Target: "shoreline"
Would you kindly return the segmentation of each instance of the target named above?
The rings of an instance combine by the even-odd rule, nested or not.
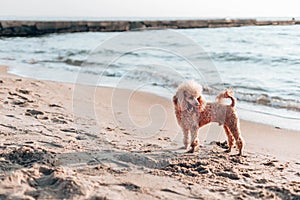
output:
[[[246,142],[245,156],[237,158],[235,148],[231,154],[225,154],[223,149],[214,143],[225,141],[225,134],[220,126],[215,124],[201,128],[199,134],[201,146],[200,151],[194,154],[186,154],[182,147],[182,134],[177,124],[171,100],[165,99],[148,93],[104,87],[95,87],[29,79],[7,74],[5,67],[0,67],[0,113],[1,117],[0,128],[0,196],[4,198],[50,199],[73,198],[96,199],[96,198],[121,199],[127,198],[134,199],[149,198],[154,199],[203,198],[207,199],[236,198],[300,198],[299,190],[300,184],[300,148],[298,144],[300,132],[274,128],[274,127],[241,120],[241,132]]]
[[[290,144],[290,141],[293,145],[293,148],[298,149],[300,153],[300,146],[299,149],[297,143],[294,143],[300,134],[299,130],[290,129],[278,127],[274,125],[262,123],[257,122],[243,119],[240,119],[241,126],[245,126],[247,130],[252,129],[249,127],[257,127],[254,129],[264,132],[270,132],[275,133],[274,136],[278,138],[278,141],[280,141],[282,136],[288,134],[291,136],[288,140]],[[0,72],[6,75],[14,77],[18,77],[30,80],[44,82],[49,82],[55,84],[59,84],[73,86],[73,92],[77,84],[66,82],[60,82],[49,80],[38,80],[26,77],[19,76],[8,72],[9,66],[0,66]],[[173,105],[170,99],[165,96],[155,94],[150,92],[144,91],[138,91],[137,94],[145,95],[153,99],[157,98],[161,100],[158,100],[171,103],[171,104],[167,106],[171,111],[171,116],[173,113]],[[93,91],[98,89],[97,88],[112,92],[116,89],[116,88],[109,86],[99,86],[83,85],[79,84],[79,87],[84,88],[79,90],[85,90],[85,89],[89,92]],[[117,90],[125,91],[131,95],[131,90],[124,88],[117,88]],[[211,126],[213,130],[219,129],[217,125],[213,124]],[[247,131],[247,135],[254,140],[255,140],[249,131]],[[209,132],[210,126],[206,127],[204,132]],[[85,96],[93,98],[94,93],[93,95],[89,94],[85,94]],[[271,136],[267,134],[268,135],[263,135],[264,140]],[[264,145],[263,141],[260,145]],[[273,146],[273,151],[276,148]],[[175,123],[177,126],[177,122],[172,122]],[[225,136],[223,139],[226,140]],[[81,91],[79,92],[81,95]],[[200,138],[201,136],[199,132]]]
[[[288,130],[293,131],[300,131],[300,127],[297,122],[300,120],[296,118],[292,119],[288,118],[286,112],[284,116],[276,113],[271,115],[272,109],[267,112],[261,108],[260,109],[260,104],[256,105],[250,103],[245,109],[245,102],[238,101],[237,106],[238,113],[240,118],[245,121],[256,123],[277,128],[278,129]],[[143,90],[139,90],[142,92],[145,92],[168,100],[172,98],[172,94],[171,96],[165,94],[165,90],[162,90],[162,88],[153,87],[149,87]],[[49,79],[49,78],[38,77],[36,80],[47,81],[51,81],[61,83],[73,84],[76,82],[76,78],[71,78],[65,82],[60,78]],[[105,79],[106,83],[98,87],[103,87],[114,88],[114,80],[109,78]],[[18,76],[31,79],[30,75],[23,75],[24,71],[20,72],[12,70],[8,73]],[[68,77],[76,77],[77,72],[72,72],[65,75]],[[294,125],[292,126],[288,125],[290,121]],[[128,88],[126,87],[121,88],[126,90]],[[128,87],[132,87],[130,82]],[[12,68],[13,67],[8,67],[8,70]],[[91,85],[89,86],[96,87],[95,85]],[[290,112],[298,112],[296,111],[289,111]],[[243,104],[242,107],[238,105]],[[211,98],[214,99],[213,95]],[[283,109],[282,107],[278,109]],[[273,108],[276,110],[277,108]]]
[[[78,21],[38,21],[6,20],[0,20],[0,36],[8,37],[25,36],[35,36],[54,33],[62,33],[85,32],[119,32],[150,29],[180,29],[203,28],[212,28],[231,27],[254,26],[296,25],[300,25],[300,20],[290,19],[292,20],[267,20],[245,19],[209,19],[205,20],[203,19],[199,20],[193,19],[195,20],[139,20],[133,21],[129,20],[109,21],[84,21],[86,20]]]

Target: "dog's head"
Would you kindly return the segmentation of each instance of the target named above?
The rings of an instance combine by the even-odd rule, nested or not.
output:
[[[188,110],[192,110],[194,108],[199,108],[200,104],[202,100],[201,98],[202,90],[202,86],[197,83],[194,81],[190,81],[183,83],[179,86],[175,95],[173,98],[173,100],[175,107],[176,108],[182,111]]]

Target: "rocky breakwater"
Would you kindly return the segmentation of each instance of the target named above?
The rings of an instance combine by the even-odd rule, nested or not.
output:
[[[9,37],[18,36],[34,36],[53,33],[61,33],[84,32],[92,31],[97,32],[117,32],[135,30],[142,30],[146,28],[171,29],[201,28],[235,27],[244,26],[276,25],[289,25],[300,24],[300,21],[291,20],[287,21],[258,21],[254,19],[216,19],[214,20],[167,20],[145,21],[7,21],[0,21],[0,36],[5,36]]]

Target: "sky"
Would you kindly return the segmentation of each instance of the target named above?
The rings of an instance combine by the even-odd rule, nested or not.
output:
[[[234,17],[254,18],[257,17],[300,17],[300,0],[271,0],[273,1],[265,0],[0,0],[0,16],[3,17],[82,17],[117,18],[124,17],[131,18],[139,17],[143,18],[176,17],[195,18]]]

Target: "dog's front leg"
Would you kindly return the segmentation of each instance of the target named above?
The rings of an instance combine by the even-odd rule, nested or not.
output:
[[[199,146],[198,133],[198,129],[200,128],[196,127],[193,127],[191,130],[191,149],[187,152],[189,153],[193,153],[198,150]]]
[[[189,130],[187,129],[183,129],[183,134],[184,136],[183,141],[185,150],[186,149],[188,148],[189,140]]]

